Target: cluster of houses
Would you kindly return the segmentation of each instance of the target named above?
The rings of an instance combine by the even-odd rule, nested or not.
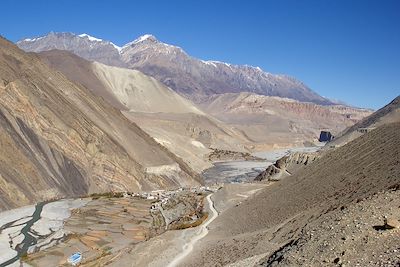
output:
[[[211,186],[206,186],[194,187],[186,188],[182,187],[175,190],[154,190],[149,192],[133,193],[130,196],[138,197],[149,200],[155,200],[151,208],[153,210],[157,209],[162,205],[167,203],[169,199],[175,195],[176,194],[183,192],[189,192],[197,194],[210,193],[217,191],[221,186],[219,185],[215,185]]]

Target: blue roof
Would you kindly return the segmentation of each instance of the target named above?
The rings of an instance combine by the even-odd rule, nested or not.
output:
[[[69,257],[68,261],[69,263],[74,264],[79,263],[81,261],[82,257],[81,253],[79,252],[73,254]]]

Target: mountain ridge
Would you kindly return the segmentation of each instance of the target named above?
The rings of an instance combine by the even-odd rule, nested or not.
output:
[[[29,38],[21,40],[16,43],[23,50],[31,52],[39,52],[57,49],[70,51],[88,60],[95,61],[108,65],[136,69],[155,78],[182,95],[196,102],[206,96],[214,94],[232,92],[251,92],[265,95],[287,97],[301,101],[327,105],[335,103],[317,94],[300,81],[288,75],[274,74],[264,71],[260,68],[247,65],[236,65],[218,61],[198,59],[187,54],[181,47],[160,42],[154,35],[145,34],[121,47],[110,42],[86,34],[58,33],[51,32],[47,35],[39,37],[33,39]]]
[[[123,116],[121,112],[91,92],[85,87],[68,80],[62,73],[54,70],[45,64],[38,55],[24,52],[16,46],[4,39],[0,38],[0,143],[3,153],[0,154],[0,209],[8,209],[54,198],[80,196],[96,192],[119,191],[139,191],[163,188],[174,188],[184,185],[198,184],[201,179],[190,167],[174,154],[159,144],[136,124]],[[173,166],[175,171],[166,173],[161,175],[153,170],[166,168],[164,166]]]

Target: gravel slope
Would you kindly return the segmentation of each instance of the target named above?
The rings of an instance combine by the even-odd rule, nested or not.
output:
[[[366,200],[379,192],[385,192],[400,185],[400,123],[394,123],[380,127],[345,145],[327,153],[312,164],[306,166],[287,179],[274,183],[240,205],[230,208],[219,216],[211,226],[211,231],[198,248],[197,255],[193,255],[183,266],[221,266],[258,255],[264,255],[262,262],[289,265],[307,264],[316,266],[327,264],[310,251],[315,242],[304,239],[310,233],[305,229],[321,229],[321,219],[328,224],[334,224],[334,214],[343,207],[355,210],[353,216],[359,216],[355,205]],[[308,257],[299,261],[286,258],[287,253],[279,253],[280,249],[285,246],[292,251],[299,251],[300,255],[305,253],[300,246],[300,239],[308,243]],[[352,258],[352,262],[361,261],[360,247],[356,247],[345,255]],[[370,246],[368,261],[377,261],[379,247]],[[378,208],[376,216],[385,215],[383,207],[391,207],[398,210],[398,206],[394,205],[388,201]],[[336,245],[330,247],[335,255],[344,252]],[[394,259],[397,254],[388,250],[388,259]],[[362,233],[354,232],[355,238],[360,239]],[[327,235],[331,229],[325,228],[323,235]],[[339,235],[335,242],[342,242]],[[399,241],[398,231],[394,238]],[[372,220],[368,229],[371,230]]]

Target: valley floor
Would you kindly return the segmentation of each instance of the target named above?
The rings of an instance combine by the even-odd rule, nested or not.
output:
[[[56,201],[48,204],[43,203],[43,211],[37,219],[37,223],[25,232],[35,237],[35,245],[23,253],[15,246],[9,247],[9,243],[20,244],[25,234],[21,230],[28,221],[32,219],[31,214],[36,210],[33,206],[5,212],[1,217],[2,233],[1,237],[2,255],[0,266],[60,266],[69,266],[67,261],[69,256],[76,252],[82,252],[83,258],[81,266],[101,266],[105,264],[109,266],[164,266],[173,267],[178,266],[191,255],[193,251],[208,233],[213,221],[222,212],[229,208],[239,204],[267,185],[259,183],[242,183],[238,184],[227,184],[215,192],[205,197],[203,210],[207,215],[207,219],[199,226],[182,230],[164,230],[162,224],[157,228],[150,212],[155,200],[142,199],[129,197],[98,197],[84,199]]]
[[[251,182],[261,170],[290,151],[288,149],[259,154],[265,161],[233,161],[217,163],[205,177],[207,184],[214,188],[204,187],[185,190],[155,192],[138,195],[95,195],[91,198],[72,200],[63,200],[26,207],[2,213],[0,221],[2,253],[0,259],[0,266],[12,263],[18,267],[20,257],[24,266],[68,266],[67,258],[75,252],[81,252],[83,256],[81,266],[94,266],[105,264],[112,266],[179,266],[186,260],[191,258],[193,249],[203,245],[202,240],[206,235],[209,239],[209,229],[215,228],[213,222],[219,214],[240,204],[268,185],[268,184]],[[196,213],[199,206],[208,217],[200,226],[181,230],[171,230],[185,222],[181,220]],[[190,198],[183,198],[184,207],[180,206],[182,195],[189,194]],[[36,216],[32,216],[39,206],[44,210]],[[203,201],[195,195],[207,193]],[[217,187],[221,187],[212,194],[208,194]],[[33,227],[25,227],[32,221]],[[30,244],[26,237],[31,237]],[[23,242],[27,245],[22,249]]]

